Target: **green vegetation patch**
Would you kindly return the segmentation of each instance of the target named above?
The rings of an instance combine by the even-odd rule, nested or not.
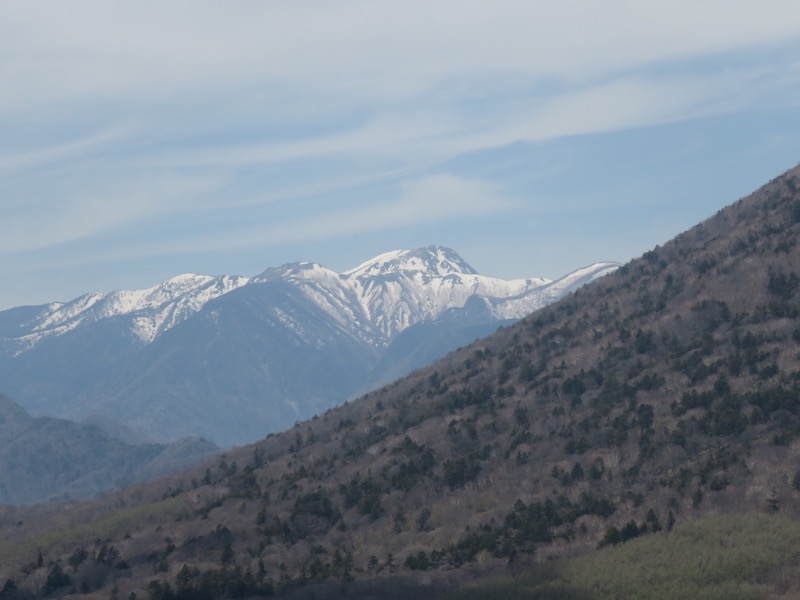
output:
[[[486,580],[452,594],[449,598],[470,599],[513,598],[529,600],[551,598],[582,598],[670,600],[678,598],[709,599],[756,599],[797,593],[791,582],[798,583],[797,562],[800,557],[800,522],[777,515],[751,514],[707,517],[681,524],[668,533],[663,532],[613,547],[600,549],[582,557],[548,563],[518,577]]]
[[[173,497],[154,502],[123,508],[107,514],[103,514],[91,521],[55,529],[45,534],[18,543],[5,546],[0,553],[0,564],[20,566],[26,561],[36,558],[38,551],[47,556],[56,556],[69,552],[72,548],[85,546],[94,540],[121,537],[124,532],[140,529],[147,525],[155,525],[178,516],[181,512],[182,504],[180,498]]]

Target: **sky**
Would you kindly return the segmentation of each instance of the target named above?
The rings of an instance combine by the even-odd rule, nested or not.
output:
[[[492,0],[316,1],[96,0],[48,1],[2,0],[0,18],[0,309],[68,300],[86,292],[145,288],[182,273],[254,275],[270,267],[306,259],[342,272],[384,251],[437,244],[451,247],[483,274],[504,278],[559,277],[597,261],[627,261],[668,240],[800,162],[800,9],[795,0]]]

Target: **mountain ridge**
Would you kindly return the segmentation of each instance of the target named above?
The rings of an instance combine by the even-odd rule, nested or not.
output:
[[[100,426],[44,417],[33,417],[11,399],[0,394],[0,504],[30,504],[69,499],[84,499],[91,498],[132,483],[149,480],[200,462],[218,452],[219,448],[204,440],[187,438],[171,444],[126,443],[108,435]]]
[[[341,274],[312,262],[297,262],[271,268],[251,277],[183,274],[146,289],[82,295],[71,302],[0,312],[0,380],[3,390],[33,414],[80,420],[96,417],[115,420],[159,442],[199,435],[224,447],[253,441],[320,412],[382,382],[405,373],[473,338],[466,337],[521,317],[619,266],[614,263],[599,263],[555,281],[540,279],[505,280],[480,275],[451,248],[433,246],[385,253]],[[428,329],[440,343],[407,336],[404,345],[391,346],[402,332],[442,320],[440,326]],[[463,309],[470,300],[483,302],[485,311],[469,315]],[[408,343],[415,338],[427,348],[420,353]],[[393,365],[383,358],[392,355]]]
[[[371,292],[382,285],[383,296],[387,295],[383,278],[422,278],[425,284],[441,277],[447,284],[460,283],[459,275],[466,276],[472,287],[456,299],[463,306],[464,296],[498,294],[520,298],[536,289],[552,285],[582,271],[595,269],[604,273],[617,267],[617,263],[599,263],[576,271],[556,281],[540,278],[505,280],[480,275],[453,250],[445,247],[430,246],[411,250],[397,250],[384,253],[352,269],[337,273],[317,263],[300,261],[268,269],[253,277],[230,275],[213,276],[183,273],[146,289],[88,293],[66,302],[55,302],[37,307],[17,307],[39,312],[28,321],[20,324],[26,331],[16,336],[4,336],[6,345],[18,340],[17,353],[26,352],[44,337],[63,334],[83,324],[111,318],[135,315],[132,330],[144,343],[150,343],[159,335],[198,311],[210,301],[245,285],[280,280],[295,282],[313,282],[319,285],[329,285],[333,282],[349,287],[343,294],[352,301],[355,297],[369,320],[373,312],[368,306]],[[396,325],[383,328],[384,337],[390,337],[414,322],[437,317],[442,308],[434,306],[421,315]],[[520,318],[529,311],[508,309],[502,318]],[[417,304],[425,305],[425,295],[418,290],[411,291],[419,297]],[[348,312],[352,315],[356,312],[350,307]],[[446,308],[455,306],[451,302]]]

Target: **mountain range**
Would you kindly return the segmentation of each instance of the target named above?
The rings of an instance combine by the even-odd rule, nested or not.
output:
[[[788,598],[800,596],[800,362],[800,166],[686,232],[552,304],[386,386],[248,446],[231,449],[203,465],[87,503],[54,506],[0,507],[0,576],[7,598],[57,597],[185,599],[266,597],[315,598],[498,598],[585,600],[589,598]]]
[[[219,452],[219,448],[207,441],[196,438],[188,438],[168,444],[128,443],[110,435],[98,425],[89,423],[75,423],[67,420],[45,417],[34,418],[10,399],[0,395],[0,504],[29,504],[79,498],[89,498],[137,482],[149,480],[197,463]]]
[[[225,447],[250,442],[287,427],[408,372],[525,315],[618,268],[615,263],[598,263],[554,281],[541,278],[506,280],[480,275],[450,248],[434,247],[388,252],[340,274],[314,263],[301,262],[270,269],[254,277],[181,275],[144,290],[86,294],[69,302],[0,311],[0,380],[3,391],[31,413],[75,420],[100,417],[131,427],[145,440],[162,442],[198,435]]]

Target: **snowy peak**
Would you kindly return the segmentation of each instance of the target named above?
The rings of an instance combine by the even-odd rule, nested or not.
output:
[[[382,254],[342,274],[347,277],[360,278],[377,277],[383,275],[408,272],[422,273],[436,277],[442,277],[452,274],[477,274],[477,272],[452,249],[444,247],[431,246],[410,250],[396,250]]]
[[[296,282],[306,280],[310,280],[340,278],[339,274],[317,263],[304,261],[299,262],[290,263],[274,268],[269,268],[253,279],[254,282],[276,281],[279,280]]]
[[[437,319],[448,310],[463,308],[470,299],[482,299],[495,319],[517,319],[553,301],[617,267],[614,263],[598,263],[554,281],[540,278],[505,280],[478,274],[463,258],[449,247],[433,246],[387,252],[341,274],[314,262],[299,262],[271,268],[254,277],[183,274],[146,289],[87,294],[66,303],[52,303],[18,328],[24,334],[0,340],[0,344],[14,355],[30,350],[43,339],[64,334],[89,324],[113,318],[128,332],[146,344],[203,309],[208,302],[242,287],[280,282],[291,286],[305,296],[313,306],[333,320],[343,335],[368,343],[371,347],[387,347],[400,332],[418,323]],[[263,306],[266,312],[275,307]]]
[[[224,444],[246,444],[266,432],[279,430],[369,387],[398,376],[495,329],[501,322],[519,319],[616,267],[607,263],[596,264],[554,281],[545,278],[501,279],[479,274],[450,248],[433,246],[385,253],[343,274],[312,262],[298,262],[271,268],[253,277],[182,274],[145,289],[86,294],[67,302],[0,312],[0,383],[32,413],[79,419],[100,414],[162,439],[199,434]],[[0,401],[0,412],[11,410]]]
[[[209,301],[249,282],[248,278],[235,276],[214,277],[194,274],[183,274],[167,280],[155,286],[142,290],[121,290],[105,293],[89,293],[66,303],[52,303],[39,313],[28,326],[28,334],[20,337],[15,345],[17,353],[25,351],[42,339],[63,334],[84,325],[116,317],[129,317],[131,321],[130,330],[145,343],[149,343],[158,335],[197,312]]]

